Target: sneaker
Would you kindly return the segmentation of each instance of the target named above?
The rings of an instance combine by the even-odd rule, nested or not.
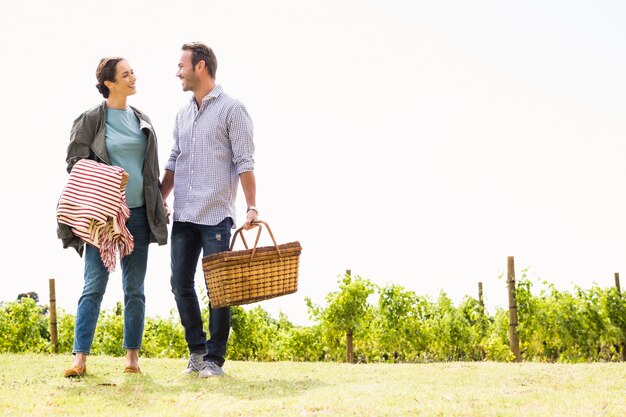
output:
[[[190,356],[187,368],[182,372],[185,374],[191,374],[195,372],[199,372],[205,368],[206,364],[203,359],[204,355],[203,353],[191,353]]]
[[[204,369],[200,370],[198,377],[201,378],[205,378],[215,376],[220,376],[224,374],[224,372],[222,368],[214,362],[213,362],[208,361],[204,362],[205,366]]]

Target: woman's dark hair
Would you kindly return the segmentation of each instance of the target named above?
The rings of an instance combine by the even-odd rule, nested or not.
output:
[[[109,89],[104,84],[105,81],[115,81],[116,69],[116,64],[125,58],[118,57],[110,57],[106,58],[102,58],[96,70],[96,76],[98,83],[96,87],[105,99],[109,97]]]
[[[212,49],[200,42],[193,42],[191,43],[187,43],[182,46],[183,51],[192,51],[192,64],[195,68],[195,65],[201,60],[205,62],[205,66],[211,78],[215,79],[216,72],[217,68],[217,60],[215,55]]]

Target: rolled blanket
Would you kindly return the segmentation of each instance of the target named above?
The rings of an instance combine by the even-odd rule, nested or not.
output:
[[[128,182],[128,174],[120,167],[103,164],[89,159],[82,159],[73,166],[68,182],[61,195],[57,208],[57,218],[58,222],[68,225],[74,234],[87,243],[99,248],[101,258],[110,273],[115,269],[117,251],[121,258],[131,253],[134,248],[133,238],[125,224],[130,216],[130,210],[126,204],[125,189]]]

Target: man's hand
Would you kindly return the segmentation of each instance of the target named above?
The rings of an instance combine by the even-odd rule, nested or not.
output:
[[[256,208],[250,208],[248,209],[246,217],[246,221],[243,226],[244,230],[249,230],[253,228],[259,226],[256,224],[252,224],[253,221],[257,220],[258,216],[258,212]]]

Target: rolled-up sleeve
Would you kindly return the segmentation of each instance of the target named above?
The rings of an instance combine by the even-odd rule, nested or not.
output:
[[[228,122],[229,136],[231,141],[233,154],[233,162],[236,168],[238,174],[254,170],[254,153],[255,149],[253,139],[253,123],[244,105],[239,104],[234,106],[229,115]]]

